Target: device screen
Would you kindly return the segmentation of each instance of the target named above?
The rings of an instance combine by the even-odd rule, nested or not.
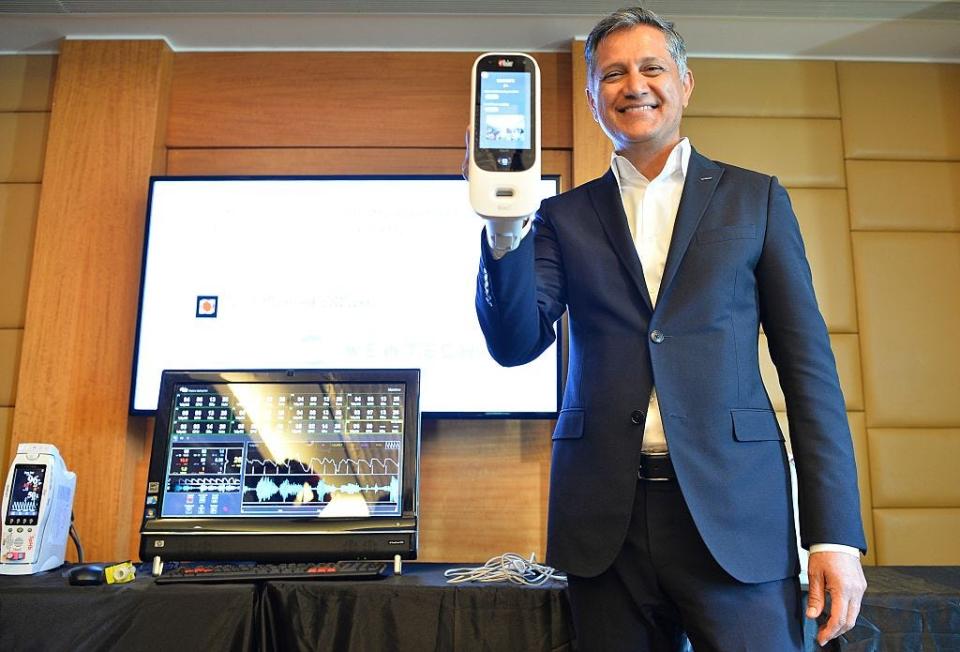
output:
[[[9,504],[5,520],[5,525],[37,525],[47,465],[35,465],[17,464],[14,468]]]
[[[533,93],[535,80],[532,63],[521,57],[499,55],[484,58],[477,67],[475,109],[476,123],[474,132],[475,159],[478,166],[488,171],[521,171],[529,168],[534,162],[535,117],[533,113],[534,100]]]

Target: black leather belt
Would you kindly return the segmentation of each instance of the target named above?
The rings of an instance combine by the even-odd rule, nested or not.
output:
[[[676,476],[668,452],[656,453],[644,453],[642,452],[640,456],[640,467],[638,471],[638,478],[642,480],[653,481],[666,481],[675,480]]]

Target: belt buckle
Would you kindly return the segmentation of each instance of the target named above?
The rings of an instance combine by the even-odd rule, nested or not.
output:
[[[644,466],[643,462],[645,458],[652,458],[669,459],[669,452],[663,451],[656,451],[658,452],[641,453],[641,463],[640,468],[637,473],[639,481],[640,480],[651,482],[668,482],[672,480],[672,477],[649,477],[644,475]]]

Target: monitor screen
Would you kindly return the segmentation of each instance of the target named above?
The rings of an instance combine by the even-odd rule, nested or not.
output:
[[[469,206],[467,182],[453,177],[355,177],[189,178],[165,177],[151,179],[131,402],[135,414],[156,410],[160,376],[163,369],[308,368],[416,368],[422,370],[421,408],[425,416],[555,416],[559,402],[560,362],[556,343],[530,365],[504,369],[491,359],[476,319],[474,303],[482,223]],[[557,193],[558,179],[543,179],[539,190],[544,198]]]
[[[238,383],[183,383],[177,387],[168,428],[169,442],[160,515],[167,517],[228,517],[253,515],[258,517],[399,515],[401,511],[400,490],[402,474],[406,387],[404,383]]]
[[[6,525],[38,525],[39,509],[42,497],[47,466],[43,464],[15,464],[10,485],[10,493],[8,509],[4,521]]]
[[[225,559],[228,552],[216,548],[231,541],[224,536],[234,534],[247,554],[268,553],[250,534],[267,536],[341,534],[373,527],[379,531],[415,531],[419,435],[419,373],[415,370],[262,370],[253,371],[167,371],[163,373],[144,509],[144,534],[166,533],[165,553],[179,546],[191,557],[189,546],[202,543],[206,554]],[[324,542],[328,553],[337,552],[336,545],[351,546],[349,538],[338,536]],[[400,554],[416,543],[411,537],[400,537],[395,544]],[[350,549],[338,550],[349,558]],[[380,546],[388,549],[390,538]]]

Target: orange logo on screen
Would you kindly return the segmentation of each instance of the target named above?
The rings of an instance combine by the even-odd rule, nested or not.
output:
[[[218,296],[198,296],[196,306],[196,317],[201,318],[213,318],[217,316],[218,302]]]

